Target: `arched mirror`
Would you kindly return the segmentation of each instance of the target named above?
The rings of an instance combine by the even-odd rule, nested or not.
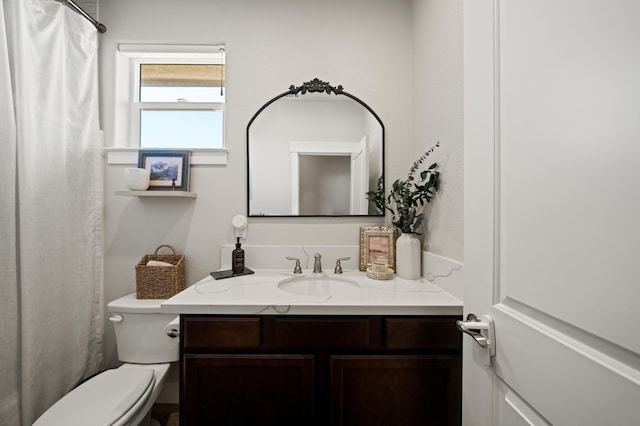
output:
[[[289,90],[275,97],[262,106],[251,119],[247,127],[248,213],[249,217],[334,216],[383,216],[366,197],[366,192],[384,185],[383,179],[384,161],[384,126],[377,114],[365,103],[355,96],[343,90],[342,86],[335,87],[316,78],[299,86],[290,86]]]

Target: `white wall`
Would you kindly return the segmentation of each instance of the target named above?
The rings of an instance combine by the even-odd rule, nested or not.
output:
[[[442,145],[429,159],[439,163],[442,180],[441,189],[427,209],[426,236],[423,249],[441,256],[458,261],[463,261],[463,119],[462,30],[462,0],[413,0],[413,30],[414,34],[413,77],[413,156],[411,163],[438,139]]]
[[[109,0],[100,2],[100,19],[109,29],[101,37],[101,114],[106,146],[114,146],[114,62],[117,43],[226,43],[228,75],[226,120],[226,138],[230,162],[224,167],[192,167],[192,190],[199,194],[196,200],[143,199],[113,196],[115,190],[124,189],[123,166],[105,166],[105,300],[109,301],[135,290],[134,266],[142,256],[163,243],[169,243],[186,256],[187,282],[192,283],[219,267],[218,253],[221,245],[234,242],[230,220],[235,214],[246,213],[246,189],[245,132],[248,121],[261,105],[293,84],[297,85],[316,77],[334,84],[342,84],[347,91],[359,97],[375,110],[385,124],[387,145],[386,158],[388,175],[397,177],[406,170],[411,157],[412,56],[411,4],[409,0],[330,0],[320,3],[310,0],[244,0],[240,1],[206,0],[169,1],[165,0]],[[339,244],[358,245],[359,225],[380,222],[358,218],[330,219],[278,219],[259,218],[250,220],[246,244]],[[112,327],[105,325],[105,359],[112,364],[116,361]],[[357,267],[359,259],[351,259],[352,267]]]
[[[86,12],[86,13],[95,18],[97,17],[98,7],[98,0],[77,0],[74,2]]]
[[[385,126],[386,147],[385,156],[387,182],[405,176],[413,160],[436,139],[442,141],[442,147],[433,158],[440,162],[444,186],[431,208],[424,248],[445,257],[462,261],[462,21],[461,0],[326,0],[320,5],[314,0],[185,0],[180,2],[165,0],[107,0],[99,3],[99,20],[109,28],[100,38],[101,117],[106,146],[114,146],[114,62],[117,43],[226,43],[228,76],[226,122],[226,140],[230,158],[227,166],[192,166],[192,191],[199,193],[196,200],[140,199],[114,196],[114,190],[124,189],[123,166],[105,166],[105,302],[135,291],[134,266],[143,255],[151,252],[160,244],[169,243],[186,256],[187,282],[191,284],[219,267],[219,248],[234,241],[230,221],[235,214],[246,214],[246,124],[261,105],[293,84],[298,85],[315,77],[333,84],[342,84],[346,90],[362,99],[378,114]],[[317,245],[358,245],[360,224],[381,223],[379,219],[346,218],[316,219],[254,218],[250,221],[246,244]],[[116,363],[115,346],[112,328],[105,324],[105,358],[108,364]],[[350,267],[357,267],[359,259],[352,259]]]

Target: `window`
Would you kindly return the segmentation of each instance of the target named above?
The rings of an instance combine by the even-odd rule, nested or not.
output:
[[[225,71],[224,46],[179,46],[119,45],[119,52],[129,60],[130,88],[128,99],[129,109],[129,146],[143,148],[172,148],[187,149],[210,148],[224,148]]]
[[[149,63],[141,61],[137,65],[135,99],[132,105],[133,119],[139,132],[138,139],[140,148],[175,148],[177,144],[192,148],[223,148],[224,88],[224,64],[164,63]]]

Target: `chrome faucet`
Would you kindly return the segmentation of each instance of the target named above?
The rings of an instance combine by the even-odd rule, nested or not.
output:
[[[293,257],[286,257],[287,260],[291,260],[295,261],[295,265],[293,273],[296,274],[301,274],[302,272],[300,261],[300,259]]]
[[[321,256],[321,254],[317,253],[314,256],[314,266],[313,273],[322,273]]]
[[[341,261],[346,260],[350,260],[350,257],[341,257],[343,258],[338,258],[336,261],[336,265],[334,271],[335,274],[342,274],[343,272],[341,264]]]

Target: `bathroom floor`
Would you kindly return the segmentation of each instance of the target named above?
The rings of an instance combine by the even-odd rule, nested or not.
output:
[[[179,404],[154,404],[152,411],[152,417],[160,422],[161,426],[179,426]]]

